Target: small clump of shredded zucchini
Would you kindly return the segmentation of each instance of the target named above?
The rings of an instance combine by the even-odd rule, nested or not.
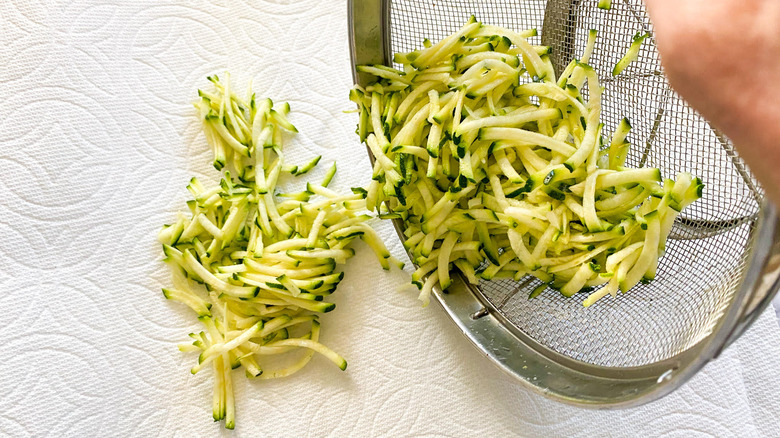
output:
[[[481,279],[535,277],[567,297],[583,291],[593,291],[583,302],[586,307],[605,296],[627,291],[640,282],[653,280],[668,235],[679,212],[702,195],[703,183],[686,172],[678,173],[676,180],[663,179],[659,169],[626,167],[631,123],[625,118],[607,139],[601,122],[602,88],[597,73],[588,63],[596,42],[596,31],[590,30],[585,52],[557,75],[549,58],[550,48],[532,44],[526,39],[537,34],[534,30],[519,32],[480,23],[473,17],[460,30],[438,42],[412,52],[395,54],[394,61],[401,69],[379,66],[360,66],[358,70],[377,76],[377,81],[366,87],[355,86],[350,95],[360,114],[357,132],[374,156],[373,178],[367,189],[366,206],[375,211],[385,202],[391,214],[404,221],[405,246],[417,267],[411,280],[420,290],[419,298],[426,304],[435,285],[446,290],[452,283],[450,269],[457,266],[467,281],[476,284]],[[629,63],[643,38],[635,38],[635,48],[623,62]],[[537,297],[544,289],[536,287],[530,297]]]
[[[192,196],[186,214],[180,213],[176,222],[165,226],[158,235],[172,275],[172,287],[163,289],[164,297],[183,303],[192,309],[205,328],[190,335],[192,342],[180,346],[180,350],[199,352],[198,363],[190,370],[194,374],[207,367],[214,371],[213,417],[215,421],[225,420],[225,428],[234,429],[235,421],[232,370],[243,367],[248,378],[267,379],[289,376],[304,367],[316,351],[344,370],[348,364],[344,358],[319,342],[320,326],[318,314],[332,311],[336,305],[328,300],[345,274],[336,268],[355,254],[349,243],[360,238],[372,248],[385,270],[394,262],[377,233],[365,222],[373,216],[366,213],[365,190],[359,188],[346,195],[327,188],[336,171],[335,163],[320,183],[307,183],[304,190],[293,193],[278,193],[281,179],[305,174],[319,162],[320,156],[300,166],[286,164],[283,152],[283,138],[298,131],[287,119],[289,104],[275,106],[270,99],[256,99],[254,93],[242,99],[230,87],[230,82],[211,75],[212,91],[199,90],[200,99],[195,103],[209,144],[213,151],[215,169],[223,171],[219,184],[210,186],[193,177],[187,187]],[[266,366],[268,359],[280,355],[297,355],[291,364],[274,369]]]

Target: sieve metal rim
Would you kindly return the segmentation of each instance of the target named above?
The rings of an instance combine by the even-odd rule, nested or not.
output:
[[[465,336],[484,354],[500,368],[537,392],[564,402],[588,407],[609,408],[637,406],[662,397],[681,385],[743,333],[768,304],[780,285],[780,229],[776,210],[771,204],[765,203],[760,208],[754,246],[749,258],[748,268],[728,307],[710,334],[685,351],[664,360],[645,365],[632,367],[606,367],[583,362],[556,352],[540,344],[502,319],[501,315],[478,289],[458,278],[446,295],[438,287],[433,291],[436,299]],[[390,0],[348,0],[348,17],[349,45],[355,83],[366,84],[372,77],[356,71],[355,66],[361,64],[391,64],[390,41]],[[403,222],[395,219],[394,224],[399,237],[403,239]],[[369,149],[368,154],[372,164],[374,160]]]

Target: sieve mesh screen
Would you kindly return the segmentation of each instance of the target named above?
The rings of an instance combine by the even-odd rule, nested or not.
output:
[[[598,72],[604,87],[602,117],[608,136],[625,116],[634,127],[628,139],[633,143],[626,165],[659,167],[665,177],[674,177],[678,171],[688,171],[705,182],[704,197],[687,208],[677,222],[654,281],[615,298],[606,297],[590,308],[581,307],[582,294],[570,299],[550,290],[531,301],[527,296],[540,282],[532,277],[519,282],[505,280],[480,283],[479,292],[515,327],[541,344],[573,358],[597,365],[622,367],[646,365],[679,354],[709,334],[730,302],[746,270],[760,200],[764,195],[731,144],[693,110],[668,86],[652,37],[645,40],[638,58],[620,76],[613,78],[611,68],[625,54],[636,31],[653,32],[641,0],[613,0],[611,11],[598,10],[595,0],[467,0],[393,0],[390,6],[390,39],[392,52],[404,52],[420,48],[425,37],[435,42],[460,28],[473,13],[480,21],[517,30],[536,28],[540,35],[531,39],[532,43],[550,45],[557,72],[573,58],[582,55],[589,29],[597,29],[599,36],[590,63]]]

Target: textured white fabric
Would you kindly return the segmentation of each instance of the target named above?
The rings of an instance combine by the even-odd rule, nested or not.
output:
[[[3,0],[0,4],[0,188],[0,304],[4,311],[0,359],[0,435],[7,436],[466,436],[779,436],[780,329],[769,311],[723,355],[677,392],[653,404],[626,411],[592,411],[561,405],[534,394],[502,374],[467,343],[436,304],[421,310],[414,294],[396,291],[408,279],[400,272],[384,273],[364,246],[346,269],[346,277],[334,298],[338,308],[323,317],[323,341],[349,359],[349,369],[344,373],[319,356],[293,379],[251,383],[236,372],[237,431],[230,433],[211,421],[211,372],[188,373],[196,358],[175,349],[198,325],[184,307],[164,300],[159,288],[168,282],[155,234],[161,224],[172,219],[188,197],[184,187],[192,174],[214,179],[209,153],[190,104],[208,74],[232,71],[235,86],[241,88],[252,78],[257,94],[292,104],[291,120],[302,131],[290,148],[289,160],[301,162],[321,153],[325,165],[337,159],[340,171],[334,183],[341,189],[366,183],[371,173],[364,150],[353,133],[355,118],[347,95],[351,82],[347,41],[346,2],[333,0],[143,1]],[[403,255],[388,223],[379,227],[397,258]]]

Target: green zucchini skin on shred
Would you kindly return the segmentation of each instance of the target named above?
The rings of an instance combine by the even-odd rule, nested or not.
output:
[[[189,306],[205,329],[189,335],[193,342],[180,345],[180,350],[198,352],[198,363],[190,370],[194,375],[207,366],[214,371],[213,418],[229,429],[236,427],[232,369],[243,368],[248,378],[265,379],[286,377],[302,369],[317,352],[343,370],[348,366],[345,358],[319,342],[320,324],[318,315],[335,310],[335,304],[328,301],[344,277],[337,267],[356,255],[350,244],[357,239],[365,241],[375,253],[380,266],[403,268],[403,264],[393,259],[380,238],[368,223],[374,216],[366,210],[367,189],[355,188],[346,195],[328,188],[336,173],[335,163],[327,169],[320,183],[309,182],[300,192],[279,193],[282,178],[296,178],[315,169],[322,157],[318,156],[301,165],[290,165],[285,162],[283,140],[299,131],[287,118],[290,108],[288,104],[275,105],[270,99],[260,99],[250,93],[247,98],[239,97],[231,88],[229,77],[224,80],[215,75],[209,77],[213,90],[199,90],[196,105],[206,138],[214,156],[213,165],[221,174],[220,182],[212,187],[193,177],[186,187],[194,199],[187,201],[187,214],[179,213],[175,223],[164,226],[158,236],[172,276],[172,286],[163,288],[163,297]],[[275,369],[266,364],[268,357],[289,354],[298,358],[289,365]],[[382,69],[368,69],[373,73],[388,72]]]
[[[481,23],[472,17],[462,28],[438,42],[429,42],[420,49],[393,56],[398,68],[365,65],[360,71],[374,73],[377,81],[349,92],[359,111],[358,133],[376,160],[365,198],[368,210],[388,209],[387,218],[403,218],[406,238],[404,243],[417,267],[411,281],[420,289],[419,298],[426,304],[435,285],[447,290],[451,283],[450,269],[457,267],[472,284],[484,279],[534,277],[566,296],[589,291],[582,304],[588,307],[604,296],[627,291],[640,282],[652,280],[675,218],[683,208],[702,196],[703,183],[685,172],[665,181],[657,168],[629,168],[631,125],[627,118],[609,129],[601,123],[602,87],[597,72],[587,63],[597,47],[597,31],[590,30],[584,52],[557,75],[549,58],[549,48],[530,43],[535,31],[518,32]],[[618,75],[637,57],[647,34],[638,33],[612,73]],[[597,7],[609,10],[612,2],[600,0]],[[538,297],[545,288],[538,286],[529,298]]]

